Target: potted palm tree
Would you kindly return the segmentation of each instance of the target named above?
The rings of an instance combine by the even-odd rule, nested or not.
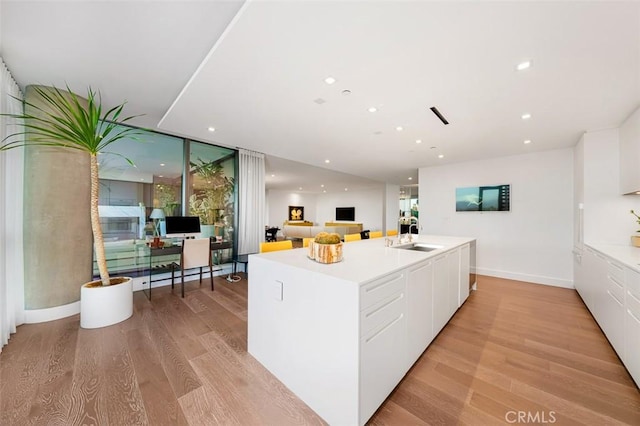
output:
[[[96,259],[101,280],[85,283],[81,289],[81,327],[86,328],[96,328],[114,324],[130,317],[133,311],[132,279],[127,277],[110,277],[108,272],[102,231],[99,218],[98,204],[99,194],[98,153],[104,152],[109,145],[126,137],[133,138],[142,133],[139,129],[119,126],[137,116],[121,117],[125,102],[103,113],[100,94],[89,88],[86,101],[78,97],[67,87],[67,91],[52,87],[35,86],[34,90],[41,100],[41,104],[24,101],[23,114],[3,114],[21,121],[21,130],[6,137],[0,144],[0,151],[26,146],[43,146],[60,147],[85,152],[90,158],[90,214]]]

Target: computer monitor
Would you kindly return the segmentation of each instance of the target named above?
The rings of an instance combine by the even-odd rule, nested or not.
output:
[[[198,216],[168,216],[165,218],[166,224],[166,236],[169,238],[183,238],[196,237],[200,236],[200,220]]]

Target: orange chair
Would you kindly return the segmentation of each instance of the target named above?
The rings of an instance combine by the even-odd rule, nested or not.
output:
[[[344,242],[358,241],[361,240],[361,236],[360,233],[357,233],[353,234],[345,234],[344,237]]]
[[[376,238],[381,238],[383,235],[382,231],[371,231],[369,234],[369,238],[371,239]]]
[[[303,238],[303,248],[305,248],[309,246],[310,241],[312,241],[316,238],[312,237],[305,237],[307,238]]]
[[[386,234],[388,236],[396,236],[398,235],[398,231],[397,229],[395,230],[388,230]]]
[[[260,253],[292,249],[293,247],[291,240],[283,240],[285,241],[269,242],[265,242],[261,243],[260,248]]]

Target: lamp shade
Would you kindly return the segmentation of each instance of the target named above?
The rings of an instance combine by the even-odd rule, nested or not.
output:
[[[165,214],[163,210],[159,208],[154,208],[149,217],[152,219],[163,219],[165,218]]]

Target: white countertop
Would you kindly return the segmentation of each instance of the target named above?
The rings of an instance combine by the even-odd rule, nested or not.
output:
[[[431,235],[413,235],[413,242],[418,242],[440,245],[444,248],[426,252],[400,249],[393,247],[399,243],[394,238],[394,246],[385,248],[385,238],[377,238],[345,243],[343,247],[343,261],[331,264],[322,264],[307,258],[308,248],[303,248],[256,254],[248,257],[257,256],[295,267],[358,283],[364,283],[401,269],[475,240],[474,238]]]
[[[640,248],[629,245],[621,245],[597,243],[585,243],[585,246],[590,247],[607,256],[618,261],[628,267],[636,271],[640,272]]]

